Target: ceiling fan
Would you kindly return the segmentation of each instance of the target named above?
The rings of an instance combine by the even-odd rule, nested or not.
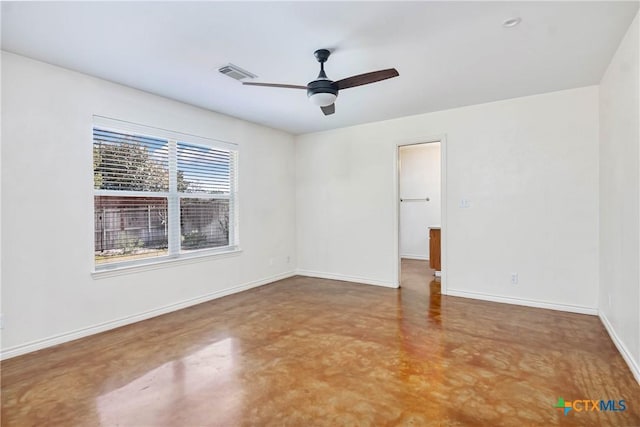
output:
[[[309,82],[306,86],[283,84],[263,83],[243,82],[244,85],[285,88],[294,89],[303,89],[307,90],[307,95],[311,102],[320,107],[325,116],[335,113],[335,106],[334,102],[337,97],[340,90],[372,83],[399,76],[398,71],[394,68],[376,71],[353,76],[336,81],[329,80],[324,70],[324,64],[332,53],[326,49],[319,49],[313,53],[320,65],[320,72],[316,80]]]

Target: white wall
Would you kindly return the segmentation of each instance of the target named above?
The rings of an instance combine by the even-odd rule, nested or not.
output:
[[[598,292],[598,89],[594,86],[455,109],[296,137],[296,199],[298,266],[300,271],[322,276],[349,279],[362,278],[369,282],[389,286],[397,286],[396,203],[394,189],[394,152],[398,143],[423,140],[446,133],[446,214],[447,264],[444,278],[448,293],[592,313],[596,313]],[[470,200],[471,208],[461,209],[457,206],[462,198]],[[510,284],[511,272],[519,273],[519,285]]]
[[[1,171],[2,159],[2,137],[1,133],[2,125],[2,103],[0,102],[0,349],[2,348],[3,334],[3,325],[2,304],[2,258],[2,189],[2,175]],[[2,99],[2,60],[3,56],[0,54],[0,100]],[[1,21],[1,13],[2,7],[0,7],[0,23]]]
[[[12,54],[2,53],[2,311],[5,321],[2,344],[3,357],[9,356],[158,313],[287,275],[295,267],[295,212],[293,198],[295,181],[293,137],[285,133],[249,123]],[[93,267],[92,114],[104,116],[240,144],[239,185],[240,242],[243,252],[236,256],[180,264],[160,269],[94,280],[90,273]]]
[[[429,201],[416,201],[408,200],[401,202],[399,211],[400,219],[400,256],[404,258],[421,259],[429,259],[429,234],[428,227],[441,225],[441,191],[440,142],[430,143],[401,146],[399,150],[400,171],[399,176],[399,184],[400,198],[408,198],[429,199]]]
[[[600,85],[600,295],[599,305],[601,317],[640,383],[640,160],[640,115],[639,14],[633,22],[606,71]]]

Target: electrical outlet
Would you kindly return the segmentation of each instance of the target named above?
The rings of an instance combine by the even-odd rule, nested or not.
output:
[[[511,284],[518,284],[518,273],[511,273]]]

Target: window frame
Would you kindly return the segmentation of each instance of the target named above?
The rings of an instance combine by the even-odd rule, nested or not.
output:
[[[93,227],[92,238],[93,269],[91,273],[94,278],[106,277],[136,271],[161,268],[183,262],[197,262],[214,258],[231,256],[241,252],[239,241],[238,184],[239,145],[232,143],[195,135],[148,126],[102,116],[94,115],[91,128],[92,148],[95,128],[104,130],[162,139],[168,141],[169,161],[169,191],[96,190],[93,180],[93,169],[91,174],[92,188],[91,202],[93,219],[91,223]],[[165,198],[168,206],[168,242],[167,254],[132,260],[124,260],[105,263],[96,263],[95,251],[96,237],[95,196],[145,197],[150,198]],[[231,165],[229,188],[229,193],[217,194],[196,192],[190,193],[178,191],[177,184],[178,165],[177,158],[177,147],[179,143],[211,148],[229,152]],[[181,198],[189,198],[213,200],[229,200],[228,245],[210,248],[182,250],[181,241],[181,223],[180,202]]]

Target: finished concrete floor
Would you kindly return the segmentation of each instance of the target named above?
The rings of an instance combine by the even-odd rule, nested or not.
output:
[[[374,426],[397,425],[428,426],[551,426],[560,425],[601,426],[640,426],[640,388],[597,317],[443,296],[425,261],[404,260],[402,286],[399,290],[322,279],[295,277],[128,326],[8,360],[2,362],[2,426]],[[626,411],[568,411],[553,407],[559,400],[625,400]]]

